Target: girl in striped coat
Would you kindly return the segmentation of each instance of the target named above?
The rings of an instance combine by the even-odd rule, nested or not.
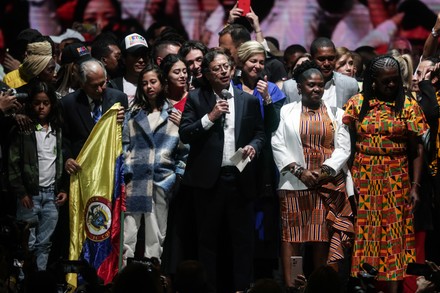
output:
[[[163,90],[164,78],[159,68],[154,65],[150,65],[141,72],[133,105],[127,113],[123,130],[123,146],[125,158],[126,204],[126,214],[124,220],[124,260],[133,256],[137,240],[137,235],[143,214],[145,223],[145,245],[144,256],[149,258],[153,257],[160,258],[166,233],[169,201],[175,185],[184,171],[186,158],[188,150],[186,145],[182,144],[179,138],[177,126],[169,119],[169,110],[173,109],[166,101]]]

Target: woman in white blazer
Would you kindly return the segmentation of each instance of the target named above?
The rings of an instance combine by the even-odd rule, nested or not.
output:
[[[300,244],[309,242],[313,250],[313,268],[328,264],[335,264],[343,258],[342,245],[352,237],[353,227],[351,220],[352,214],[346,190],[346,181],[348,170],[346,163],[350,155],[350,137],[348,129],[342,122],[344,110],[326,105],[322,100],[324,92],[324,79],[318,67],[312,62],[306,61],[295,70],[294,74],[301,97],[301,102],[288,104],[282,107],[279,127],[272,137],[272,147],[275,162],[280,172],[280,180],[278,190],[280,203],[282,230],[282,248],[281,255],[284,272],[285,285],[289,288],[293,288],[293,279],[297,276],[291,276],[290,261],[291,256],[300,256]]]

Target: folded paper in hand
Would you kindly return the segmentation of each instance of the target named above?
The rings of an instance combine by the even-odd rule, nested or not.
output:
[[[243,157],[243,149],[241,148],[239,148],[236,152],[230,159],[233,164],[237,167],[240,172],[245,168],[247,164],[251,161],[249,156],[247,156],[244,160]]]

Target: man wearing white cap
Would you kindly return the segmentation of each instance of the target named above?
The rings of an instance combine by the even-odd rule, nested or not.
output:
[[[124,68],[124,76],[113,79],[109,82],[109,86],[121,90],[127,95],[130,107],[132,105],[136,91],[138,78],[140,73],[146,66],[148,62],[148,54],[149,52],[147,43],[144,37],[138,34],[134,33],[125,37],[121,47],[122,55],[122,64]]]

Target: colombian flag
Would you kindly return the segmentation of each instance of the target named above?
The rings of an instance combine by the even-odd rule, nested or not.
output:
[[[103,115],[93,129],[77,158],[82,170],[76,174],[71,176],[70,183],[70,198],[69,202],[70,214],[70,249],[69,260],[85,260],[96,269],[99,277],[103,279],[106,284],[112,281],[118,270],[119,255],[120,249],[121,213],[124,209],[125,203],[125,194],[122,167],[123,163],[122,152],[122,132],[121,125],[116,122],[119,103],[117,103]],[[68,275],[68,283],[76,287],[76,275]]]

